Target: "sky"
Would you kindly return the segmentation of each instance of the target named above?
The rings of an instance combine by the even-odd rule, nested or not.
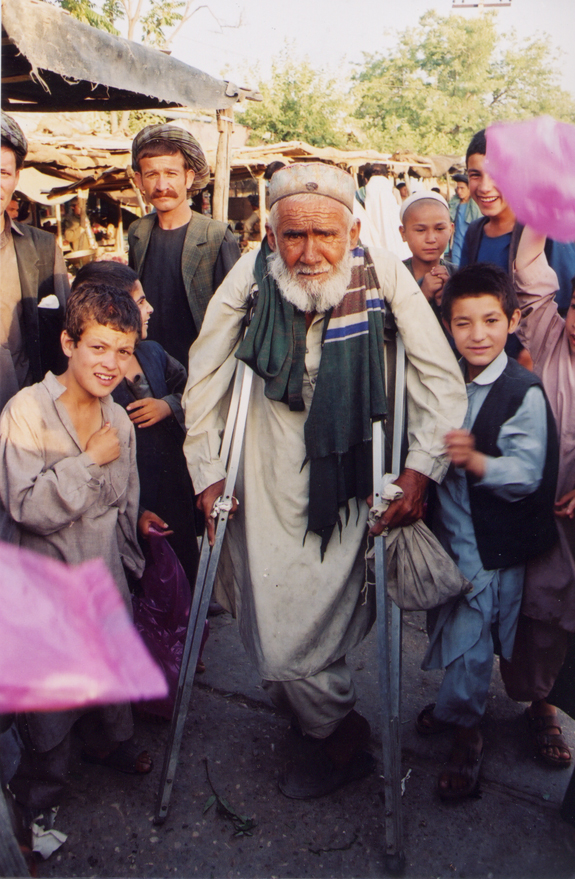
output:
[[[393,45],[393,32],[415,25],[422,14],[432,8],[443,16],[452,12],[452,0],[208,0],[214,13],[226,23],[235,23],[241,18],[243,26],[218,32],[217,23],[204,8],[189,22],[174,43],[173,56],[218,78],[222,75],[239,85],[255,86],[247,71],[259,65],[264,76],[269,70],[271,61],[282,49],[287,39],[298,56],[307,56],[314,67],[332,75],[362,61],[362,52],[375,53]],[[575,94],[575,0],[511,0],[511,6],[498,9],[498,27],[502,33],[514,28],[521,38],[549,34],[553,46],[564,51],[561,63],[563,87]],[[470,17],[479,15],[477,9],[463,9],[458,13]]]

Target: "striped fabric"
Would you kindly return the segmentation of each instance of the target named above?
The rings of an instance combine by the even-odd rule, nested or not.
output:
[[[338,307],[333,310],[325,336],[324,343],[338,341],[369,333],[368,311],[385,311],[384,301],[380,298],[378,288],[368,290],[362,285],[358,286],[358,276],[361,272],[365,264],[365,250],[360,244],[352,251],[352,279],[346,295]]]

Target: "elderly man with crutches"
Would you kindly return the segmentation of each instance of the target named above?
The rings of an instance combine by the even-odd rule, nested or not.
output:
[[[344,655],[368,633],[375,617],[375,595],[365,584],[365,549],[369,498],[372,494],[372,423],[388,418],[384,332],[386,313],[392,314],[407,350],[407,459],[396,482],[403,490],[402,497],[392,503],[372,531],[409,524],[421,518],[428,480],[442,480],[448,465],[443,449],[444,433],[462,423],[466,405],[464,384],[451,350],[422,293],[399,260],[385,251],[367,251],[360,243],[358,222],[353,216],[354,180],[347,172],[319,163],[291,165],[277,172],[271,180],[267,236],[260,249],[242,257],[211,300],[199,338],[190,351],[189,380],[184,399],[188,431],[185,452],[212,542],[214,538],[213,504],[229,490],[220,447],[236,365],[245,363],[254,372],[236,485],[227,528],[216,579],[216,598],[237,615],[243,643],[274,703],[288,709],[295,721],[294,756],[280,780],[281,793],[294,798],[319,797],[367,775],[375,765],[367,749],[370,733],[368,722],[354,708],[357,695]],[[254,298],[256,302],[250,326],[244,336],[245,314]]]

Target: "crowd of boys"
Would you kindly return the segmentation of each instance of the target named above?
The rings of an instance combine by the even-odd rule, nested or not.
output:
[[[403,262],[383,250],[362,247],[353,179],[340,169],[321,164],[281,167],[270,180],[267,234],[261,246],[242,256],[228,227],[191,211],[187,198],[205,187],[209,173],[203,152],[191,134],[169,125],[146,126],[134,139],[133,164],[137,183],[156,210],[130,227],[130,268],[81,271],[70,296],[53,236],[20,226],[6,214],[26,153],[26,140],[15,120],[2,113],[2,414],[0,420],[0,537],[71,563],[102,555],[128,604],[127,569],[137,580],[144,566],[141,544],[151,526],[178,528],[145,485],[171,429],[169,461],[181,453],[185,413],[187,465],[212,539],[214,502],[222,492],[224,469],[218,453],[230,382],[239,357],[255,371],[242,466],[218,580],[218,599],[238,616],[241,636],[273,702],[293,715],[298,757],[279,779],[283,794],[298,799],[324,795],[373,771],[368,723],[354,708],[356,696],[344,654],[364,637],[374,620],[373,598],[363,581],[366,524],[371,488],[371,422],[393,417],[386,400],[385,314],[391,312],[407,349],[408,457],[396,482],[403,492],[371,530],[407,526],[422,516],[426,499],[430,525],[473,589],[429,614],[429,647],[422,667],[446,669],[435,703],[423,708],[416,721],[420,734],[453,733],[451,753],[437,780],[438,796],[453,800],[474,794],[484,753],[481,725],[496,652],[510,698],[531,703],[525,712],[539,758],[555,766],[569,766],[571,754],[548,696],[563,663],[575,625],[575,387],[575,294],[559,313],[550,244],[519,224],[485,168],[485,135],[481,131],[471,142],[455,221],[458,269],[444,257],[454,229],[449,206],[439,192],[420,191],[402,200],[400,233],[413,255]],[[9,785],[24,823],[59,800],[66,784],[72,727],[82,734],[84,759],[129,773],[150,772],[153,760],[133,746],[131,706],[119,704],[94,711],[27,715],[16,718],[23,754]],[[515,333],[530,356],[530,371],[506,352]],[[242,342],[245,314],[256,293],[253,321]],[[473,221],[464,186],[482,215]],[[154,426],[154,453],[141,463]]]

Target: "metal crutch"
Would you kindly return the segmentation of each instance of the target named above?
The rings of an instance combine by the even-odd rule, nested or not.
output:
[[[403,850],[403,832],[401,806],[401,749],[400,734],[401,662],[401,633],[402,619],[401,610],[388,598],[385,537],[381,535],[374,537],[379,678],[380,693],[382,708],[382,735],[385,806],[386,870],[394,875],[403,872],[405,865],[405,854]],[[396,335],[395,407],[392,452],[392,473],[400,473],[405,411],[405,349],[399,334]],[[374,425],[373,438],[374,504],[381,502],[381,478],[385,470],[385,452],[382,426]]]
[[[163,824],[166,819],[178,761],[184,727],[189,708],[194,678],[206,619],[233,496],[243,442],[253,375],[253,371],[242,362],[238,361],[221,450],[221,459],[226,462],[226,477],[224,491],[219,501],[219,511],[213,548],[209,545],[206,528],[202,541],[200,556],[178,682],[177,691],[157,797],[154,821],[156,825]]]

